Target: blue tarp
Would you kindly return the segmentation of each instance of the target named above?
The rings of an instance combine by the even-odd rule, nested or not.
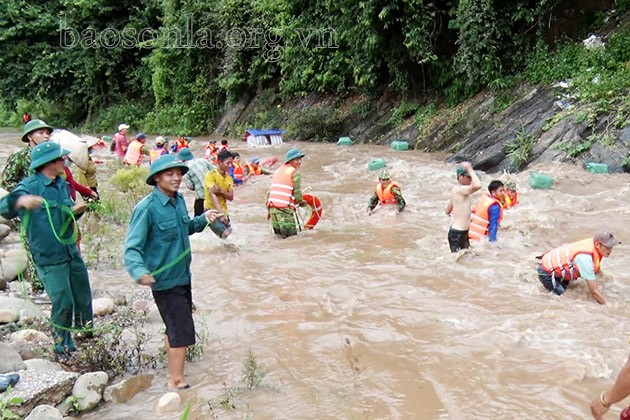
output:
[[[285,130],[274,129],[262,130],[252,129],[248,129],[245,131],[252,135],[256,136],[277,135],[281,135],[285,133]]]

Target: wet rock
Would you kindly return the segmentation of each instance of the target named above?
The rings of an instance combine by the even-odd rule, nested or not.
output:
[[[23,272],[26,267],[27,261],[27,256],[25,250],[22,248],[16,248],[5,252],[4,257],[0,261],[0,277],[7,281],[11,281],[17,278],[18,274],[19,273]]]
[[[4,224],[0,224],[0,241],[1,241],[9,235],[11,231],[11,228],[8,226]]]
[[[109,380],[107,373],[103,372],[92,372],[81,375],[76,381],[71,394],[78,399],[78,409],[81,411],[87,411],[93,409],[101,401],[104,388]]]
[[[3,296],[0,296],[0,308],[13,311],[20,314],[20,317],[30,316],[31,317],[43,317],[43,313],[41,309],[36,305],[31,302],[31,301],[19,298]]]
[[[114,297],[114,302],[116,306],[124,306],[127,304],[127,300],[126,296],[122,294],[119,294]]]
[[[154,375],[150,374],[140,374],[123,380],[106,388],[103,394],[103,399],[107,402],[111,402],[113,401],[119,404],[125,403],[133,398],[137,393],[148,389],[151,385]]]
[[[169,392],[162,396],[158,402],[156,410],[159,414],[170,412],[178,410],[181,404],[181,399],[178,393],[173,392]]]
[[[41,372],[30,370],[21,370],[17,372],[20,376],[20,380],[12,390],[12,396],[22,399],[22,404],[11,408],[13,412],[21,416],[25,416],[29,413],[37,406],[43,404],[59,404],[71,390],[76,379],[79,375],[73,372],[59,371],[47,371]]]
[[[102,298],[94,299],[92,302],[94,316],[103,316],[112,313],[114,310],[115,305],[114,304],[114,300],[108,297],[104,297]]]
[[[33,358],[24,361],[25,366],[26,364],[26,369],[30,370],[43,371],[62,371],[64,370],[61,365],[45,359],[37,358]]]
[[[132,309],[137,312],[147,312],[152,303],[146,300],[139,300],[135,302],[134,302],[132,306]]]
[[[5,324],[15,322],[17,322],[19,318],[19,314],[18,313],[8,309],[0,309],[0,324]]]
[[[24,420],[59,420],[63,419],[63,417],[59,410],[52,406],[48,405],[38,405]]]
[[[13,349],[10,345],[0,342],[0,355],[3,355],[0,358],[0,373],[6,373],[21,370],[27,368],[17,351]]]
[[[32,343],[53,344],[53,340],[45,334],[37,330],[31,329],[24,329],[11,334],[9,338],[10,341],[20,343]]]

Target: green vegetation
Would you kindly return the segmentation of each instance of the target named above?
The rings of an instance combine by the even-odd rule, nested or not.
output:
[[[573,80],[582,101],[613,101],[615,87],[621,84],[628,73],[616,64],[626,62],[630,44],[627,35],[612,36],[604,50],[585,56],[581,45],[566,45],[553,60],[546,60],[553,50],[542,42],[552,38],[558,29],[549,24],[572,3],[562,0],[495,2],[488,0],[461,0],[454,2],[422,2],[415,0],[394,0],[387,2],[272,0],[212,0],[205,2],[183,2],[176,0],[103,3],[96,0],[43,1],[7,0],[0,5],[0,99],[0,122],[18,126],[22,112],[47,119],[56,126],[83,127],[92,131],[112,132],[118,123],[127,121],[137,129],[153,132],[204,134],[213,129],[226,104],[246,94],[250,97],[267,89],[274,89],[283,103],[315,93],[344,96],[357,93],[374,99],[385,93],[414,98],[427,91],[453,105],[483,89],[504,90],[517,80],[511,77],[526,69],[526,79],[544,84],[581,74]],[[586,35],[593,26],[602,24],[609,14],[575,9],[577,29],[568,34],[574,41]],[[280,118],[274,104],[257,111],[253,124],[273,124]],[[413,106],[400,108],[392,115],[394,123],[414,114]],[[621,14],[630,8],[627,0],[615,2],[616,13]],[[510,103],[505,95],[496,100],[495,113]],[[333,113],[330,128],[337,127],[339,115]]]
[[[20,397],[11,397],[11,387],[9,386],[5,391],[3,396],[0,399],[0,419],[5,420],[19,420],[21,417],[13,412],[10,407],[16,405],[20,405],[23,401]]]
[[[528,160],[536,140],[530,135],[527,132],[524,126],[521,126],[521,129],[514,132],[515,137],[506,143],[506,152],[511,164],[514,166],[514,169],[518,170],[526,164]]]

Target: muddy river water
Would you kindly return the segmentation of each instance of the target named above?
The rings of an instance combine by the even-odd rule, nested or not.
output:
[[[446,236],[450,221],[442,209],[455,179],[455,165],[444,163],[444,157],[413,151],[394,151],[381,146],[298,143],[306,154],[301,170],[304,187],[322,200],[324,216],[315,229],[285,240],[273,236],[267,221],[263,199],[271,177],[259,177],[236,190],[235,200],[229,204],[234,233],[224,242],[208,231],[192,236],[193,296],[199,312],[205,315],[208,339],[202,360],[187,365],[187,377],[193,388],[181,393],[184,400],[198,401],[191,418],[322,419],[589,419],[589,401],[612,383],[629,354],[630,310],[626,300],[630,293],[630,209],[630,174],[592,174],[575,165],[553,164],[536,167],[515,176],[522,203],[506,212],[497,244],[482,243],[460,256],[449,253]],[[608,303],[601,307],[590,296],[582,279],[560,297],[549,295],[537,281],[535,256],[562,243],[588,238],[601,227],[612,231],[622,243],[602,265],[602,289]],[[166,391],[166,370],[158,369],[152,386],[124,404],[108,404],[80,418],[90,419],[129,419],[180,418],[154,414],[156,402]],[[408,208],[398,216],[393,208],[382,208],[368,217],[365,206],[377,182],[377,173],[368,171],[367,162],[372,157],[385,158],[392,178],[400,184]],[[239,382],[248,349],[267,373],[258,389],[237,393],[233,409],[215,404],[229,387]],[[94,288],[132,291],[135,286],[124,270],[90,273]],[[283,156],[292,144],[252,150],[234,139],[233,144],[243,157]],[[531,190],[527,179],[531,170],[552,176],[557,182],[552,190]],[[612,407],[607,418],[616,419],[623,403]],[[199,401],[215,401],[213,411],[199,406]],[[482,174],[483,190],[496,175]],[[194,197],[182,184],[190,209]],[[203,141],[196,141],[193,150],[200,156]]]

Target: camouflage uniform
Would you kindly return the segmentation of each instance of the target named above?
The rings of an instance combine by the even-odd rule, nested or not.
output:
[[[269,208],[269,213],[273,230],[275,234],[280,235],[284,238],[291,236],[297,235],[298,231],[298,227],[296,221],[296,216],[295,211],[291,208]],[[304,204],[301,186],[301,175],[299,171],[296,171],[293,176],[293,196],[297,205],[302,205]]]
[[[18,151],[11,154],[8,158],[2,174],[2,187],[9,192],[13,191],[17,184],[33,173],[29,169],[31,162],[31,156],[32,148],[28,146]],[[28,241],[24,238],[22,242],[27,254],[27,265],[25,273],[26,277],[31,279],[31,286],[33,291],[43,291],[43,285],[38,275]],[[16,218],[16,223],[20,222]]]
[[[394,186],[391,190],[392,195],[397,199],[398,212],[402,212],[406,205],[406,203],[402,195],[400,188]],[[376,193],[370,198],[368,205],[368,210],[374,210],[379,203],[379,199]]]

